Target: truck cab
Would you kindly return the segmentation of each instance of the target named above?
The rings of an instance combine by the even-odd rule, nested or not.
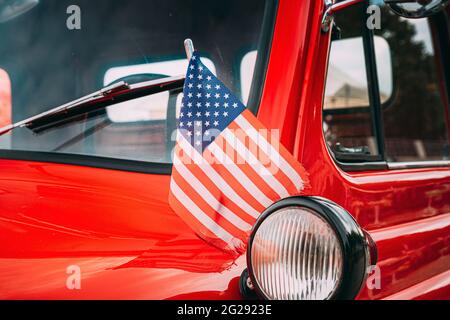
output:
[[[421,19],[401,17],[381,2],[358,1],[333,12],[330,20],[324,19],[331,6],[345,2],[273,0],[221,1],[94,1],[21,0],[22,6],[0,0],[0,127],[8,126],[99,89],[124,82],[130,85],[184,75],[188,64],[183,47],[183,39],[192,38],[206,66],[229,87],[267,128],[280,130],[280,141],[308,171],[312,195],[326,199],[345,209],[376,243],[378,261],[368,276],[377,277],[372,285],[364,283],[356,299],[450,299],[450,178],[449,139],[450,45],[449,6]],[[173,211],[168,203],[174,134],[181,104],[182,80],[153,94],[125,95],[123,99],[102,100],[102,108],[88,109],[62,122],[18,127],[0,136],[0,299],[244,299],[241,276],[249,266],[245,254],[237,258],[203,241]]]

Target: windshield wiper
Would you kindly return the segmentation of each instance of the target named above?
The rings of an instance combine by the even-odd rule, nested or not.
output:
[[[182,88],[184,84],[185,76],[176,76],[174,77],[167,77],[155,80],[142,82],[131,84],[121,81],[106,87],[80,98],[39,114],[4,127],[0,129],[0,136],[17,128],[28,128],[37,134],[51,128],[86,118],[86,115],[93,116],[107,107],[114,104],[164,91]]]

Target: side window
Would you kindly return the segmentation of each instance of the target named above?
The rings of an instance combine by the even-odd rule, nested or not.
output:
[[[379,150],[374,119],[374,114],[370,99],[370,90],[367,66],[368,62],[365,53],[366,41],[364,37],[365,19],[364,14],[364,8],[362,4],[350,7],[336,15],[335,20],[341,31],[341,38],[331,42],[331,46],[324,101],[323,116],[324,120],[323,124],[324,134],[328,145],[338,161],[349,162],[368,160],[379,160]]]
[[[391,50],[395,88],[395,95],[382,107],[382,115],[384,126],[384,135],[386,160],[390,162],[407,162],[444,160],[448,159],[448,117],[447,112],[448,108],[446,90],[444,84],[443,69],[438,52],[439,39],[433,27],[432,19],[402,19],[385,8],[382,12],[382,30],[376,30],[375,34],[386,40]],[[378,66],[382,66],[385,62],[381,59],[376,61]],[[380,82],[380,89],[384,83]]]
[[[324,132],[327,143],[337,160],[344,162],[362,162],[383,160],[389,163],[448,160],[448,105],[446,89],[438,44],[439,39],[433,24],[433,18],[425,19],[404,19],[392,13],[383,6],[381,20],[381,30],[370,31],[364,25],[357,30],[353,26],[358,18],[356,11],[364,17],[365,8],[344,10],[336,18],[337,25],[341,28],[343,37],[332,42],[324,102]]]
[[[95,153],[102,156],[124,158],[162,163],[171,163],[171,153],[174,143],[172,135],[176,127],[176,119],[179,113],[182,97],[181,89],[172,91],[166,91],[116,104],[107,108],[106,114],[109,125],[100,130],[93,135],[93,142],[95,146]],[[152,80],[169,76],[175,76],[185,73],[188,63],[187,59],[177,59],[144,64],[113,67],[107,70],[104,76],[103,85],[107,86],[122,79],[127,82]],[[202,58],[202,62],[215,74],[216,70],[214,63],[210,59]]]

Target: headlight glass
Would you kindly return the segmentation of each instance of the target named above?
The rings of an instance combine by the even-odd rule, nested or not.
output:
[[[322,217],[311,210],[297,206],[291,206],[275,211],[262,221],[254,235],[250,250],[250,256],[254,279],[257,286],[264,296],[269,299],[296,300],[323,300],[331,297],[337,288],[342,277],[343,263],[343,253],[339,239],[330,224]]]

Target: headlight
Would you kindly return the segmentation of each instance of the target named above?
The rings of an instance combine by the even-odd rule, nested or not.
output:
[[[258,220],[252,232],[249,243],[247,255],[249,271],[252,283],[257,293],[265,299],[298,300],[345,299],[354,298],[358,293],[365,278],[367,266],[371,263],[369,243],[367,236],[351,216],[345,210],[333,203],[321,198],[292,197],[281,201],[268,208]]]

